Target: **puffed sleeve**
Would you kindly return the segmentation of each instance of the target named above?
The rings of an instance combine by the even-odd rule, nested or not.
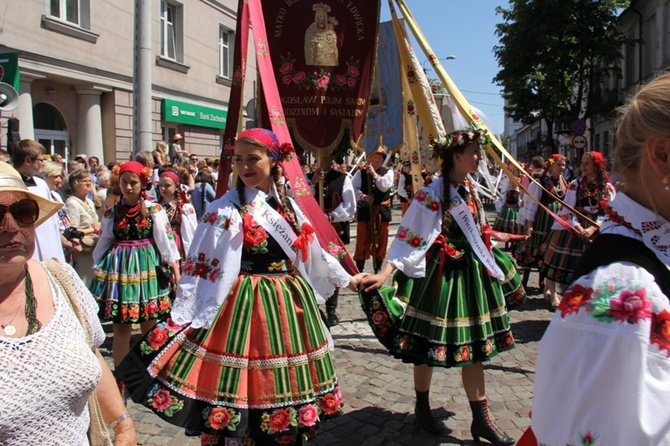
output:
[[[115,207],[112,207],[105,212],[101,221],[100,234],[99,239],[92,254],[94,263],[96,266],[104,255],[108,252],[115,240],[113,229]]]
[[[379,176],[375,181],[376,186],[381,192],[385,192],[389,190],[393,185],[395,174],[394,170],[390,167],[387,172],[383,176]]]
[[[197,218],[195,210],[192,205],[187,203],[183,207],[183,211],[180,230],[180,233],[185,254],[188,253],[193,237],[195,230],[197,226]]]
[[[181,259],[167,215],[164,209],[158,204],[154,203],[148,204],[150,208],[149,210],[153,223],[153,233],[154,241],[160,253],[162,261],[166,262],[170,264]]]
[[[535,200],[529,198],[524,200],[525,215],[524,216],[526,221],[534,222],[537,211],[539,206]],[[533,181],[528,188],[528,194],[533,196],[539,202],[542,196],[542,191],[538,185]]]
[[[573,180],[570,184],[565,196],[564,202],[569,206],[574,208],[577,201],[577,189],[579,186],[578,180]],[[577,226],[578,222],[576,218],[572,212],[564,206],[561,206],[557,214],[560,217],[565,221],[572,227]],[[551,229],[554,230],[566,230],[555,220]]]
[[[347,175],[344,180],[342,196],[342,201],[329,215],[333,218],[333,222],[345,222],[349,221],[356,211],[356,197],[352,182],[349,176]]]
[[[395,238],[391,244],[387,257],[387,261],[395,266],[406,275],[410,277],[423,277],[425,273],[425,258],[427,250],[437,238],[441,230],[442,212],[441,199],[442,179],[440,178],[418,192],[413,199],[407,212],[401,221]]]
[[[229,199],[230,193],[210,204],[197,225],[189,251],[182,267],[182,272],[177,291],[177,296],[172,309],[171,316],[176,323],[181,324],[191,323],[194,328],[209,327],[226,299],[240,271],[243,242],[243,223],[239,212]]]

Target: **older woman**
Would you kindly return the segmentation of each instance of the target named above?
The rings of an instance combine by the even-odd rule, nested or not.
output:
[[[619,193],[604,209],[610,219],[602,224],[599,237],[585,253],[574,275],[576,280],[565,293],[556,313],[539,346],[532,412],[532,428],[535,438],[528,432],[521,444],[670,445],[670,412],[666,409],[670,396],[670,262],[670,103],[670,76],[665,75],[648,84],[621,111],[614,154],[614,170],[624,180]]]
[[[83,248],[82,252],[74,255],[75,269],[79,274],[85,284],[90,284],[93,278],[93,261],[92,252],[98,237],[100,230],[100,224],[96,210],[93,201],[87,197],[90,191],[94,190],[91,174],[86,170],[77,170],[70,174],[68,181],[72,194],[66,201],[67,211],[73,226],[84,234],[82,241]]]
[[[133,422],[128,416],[109,369],[96,348],[104,341],[104,334],[96,315],[97,309],[95,302],[72,268],[63,264],[69,282],[76,292],[71,297],[82,310],[84,323],[80,323],[63,291],[50,273],[41,262],[31,259],[35,245],[35,228],[59,209],[60,205],[28,191],[17,172],[5,163],[0,163],[0,396],[0,444],[8,446],[34,444],[65,445],[88,445],[87,432],[90,420],[86,402],[93,391],[97,391],[104,419],[113,426],[116,445],[132,445],[136,443]]]

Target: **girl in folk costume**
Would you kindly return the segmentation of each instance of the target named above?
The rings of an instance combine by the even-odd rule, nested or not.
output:
[[[519,446],[559,445],[607,445],[666,446],[670,444],[670,412],[666,409],[670,396],[670,334],[669,330],[670,312],[670,76],[664,75],[645,85],[620,111],[612,166],[621,182],[614,200],[605,206],[606,219],[602,224],[599,236],[583,255],[573,276],[575,281],[566,292],[539,345],[533,397],[531,428],[519,441]]]
[[[482,362],[514,347],[507,310],[508,304],[521,303],[526,296],[510,258],[497,248],[491,248],[483,208],[475,189],[466,180],[467,175],[476,172],[483,155],[481,147],[489,142],[485,134],[467,130],[450,134],[445,145],[434,145],[442,158],[442,176],[417,193],[398,230],[381,273],[363,279],[363,284],[371,284],[361,295],[361,303],[376,336],[394,356],[414,365],[414,383],[417,397],[415,411],[418,421],[423,428],[434,434],[444,433],[441,426],[432,416],[429,404],[429,391],[433,367],[461,367],[464,386],[473,414],[471,433],[475,439],[484,438],[496,445],[510,445],[515,442],[496,428],[489,418]],[[397,268],[393,286],[375,292],[391,274]]]
[[[527,287],[530,269],[539,267],[539,262],[544,254],[539,248],[546,242],[551,230],[553,219],[547,211],[530,198],[526,198],[524,202],[524,232],[530,237],[522,243],[520,251],[516,253],[516,258],[519,265],[523,267],[523,285]],[[563,176],[566,166],[566,157],[559,154],[553,154],[547,161],[544,174],[538,180],[546,191],[542,190],[537,184],[531,183],[528,188],[528,193],[534,197],[553,212],[558,212],[559,204],[556,199],[564,199],[568,186]],[[540,275],[540,288],[544,287],[544,276],[541,270]]]
[[[506,233],[516,233],[516,222],[519,214],[520,204],[520,194],[519,187],[506,175],[503,176],[500,187],[502,194],[500,198],[495,202],[495,206],[498,213],[493,226],[494,230]],[[519,173],[515,167],[510,165],[510,171],[519,179]]]
[[[556,292],[556,282],[569,285],[573,279],[573,272],[587,244],[591,242],[598,232],[599,225],[605,218],[604,207],[615,197],[615,190],[609,179],[605,166],[605,160],[602,153],[594,151],[583,154],[581,166],[581,176],[572,181],[565,196],[565,203],[598,224],[592,225],[582,218],[574,216],[568,209],[562,207],[558,213],[574,230],[567,230],[557,222],[554,222],[548,244],[540,271],[545,277],[545,298],[550,301],[555,309],[561,301]]]
[[[179,251],[181,258],[185,259],[189,249],[197,223],[196,213],[194,207],[186,201],[185,193],[181,190],[181,183],[178,175],[172,169],[168,168],[159,173],[158,192],[159,190],[159,202],[164,208],[169,220],[177,247]]]
[[[169,422],[201,434],[202,445],[247,444],[265,445],[298,443],[315,434],[320,422],[341,413],[342,399],[334,368],[331,342],[316,305],[338,287],[356,288],[359,277],[351,277],[332,256],[322,250],[311,226],[293,200],[277,191],[277,165],[295,154],[290,144],[280,144],[273,133],[264,129],[249,129],[240,134],[235,145],[233,160],[239,176],[236,188],[209,205],[196,230],[170,319],[154,328],[130,354],[120,369],[134,400],[143,404]]]
[[[145,200],[144,191],[152,170],[136,161],[129,161],[113,168],[119,176],[122,197],[119,202],[105,212],[101,225],[101,235],[92,254],[95,266],[91,292],[100,303],[103,321],[113,321],[113,352],[114,366],[118,366],[129,350],[132,324],[140,323],[143,332],[147,332],[159,318],[169,313],[171,305],[168,295],[170,289],[160,287],[156,277],[156,267],[163,262],[170,264],[177,280],[179,276],[179,262],[180,258],[167,215],[160,205]]]

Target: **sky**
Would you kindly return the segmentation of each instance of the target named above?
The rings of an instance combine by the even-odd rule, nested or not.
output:
[[[508,2],[501,0],[403,0],[438,58],[456,56],[454,60],[441,61],[444,68],[470,104],[478,108],[489,119],[483,118],[489,126],[493,125],[497,128],[491,130],[498,134],[504,132],[504,121],[503,100],[500,94],[501,88],[492,81],[499,71],[498,65],[493,52],[493,46],[500,44],[495,34],[495,24],[502,22],[502,17],[496,14],[496,6],[508,7]],[[382,0],[381,22],[392,20],[387,0]],[[428,59],[415,41],[412,48],[421,62]],[[428,77],[438,77],[432,68],[428,72]],[[395,2],[397,14],[401,14]],[[431,67],[427,61],[423,67]]]

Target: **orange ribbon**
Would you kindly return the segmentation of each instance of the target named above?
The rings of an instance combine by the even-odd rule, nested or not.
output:
[[[293,246],[296,250],[300,250],[302,254],[302,260],[303,262],[308,260],[309,252],[309,245],[314,239],[313,232],[314,234],[315,230],[309,223],[303,223],[301,229],[301,233],[294,242]]]

